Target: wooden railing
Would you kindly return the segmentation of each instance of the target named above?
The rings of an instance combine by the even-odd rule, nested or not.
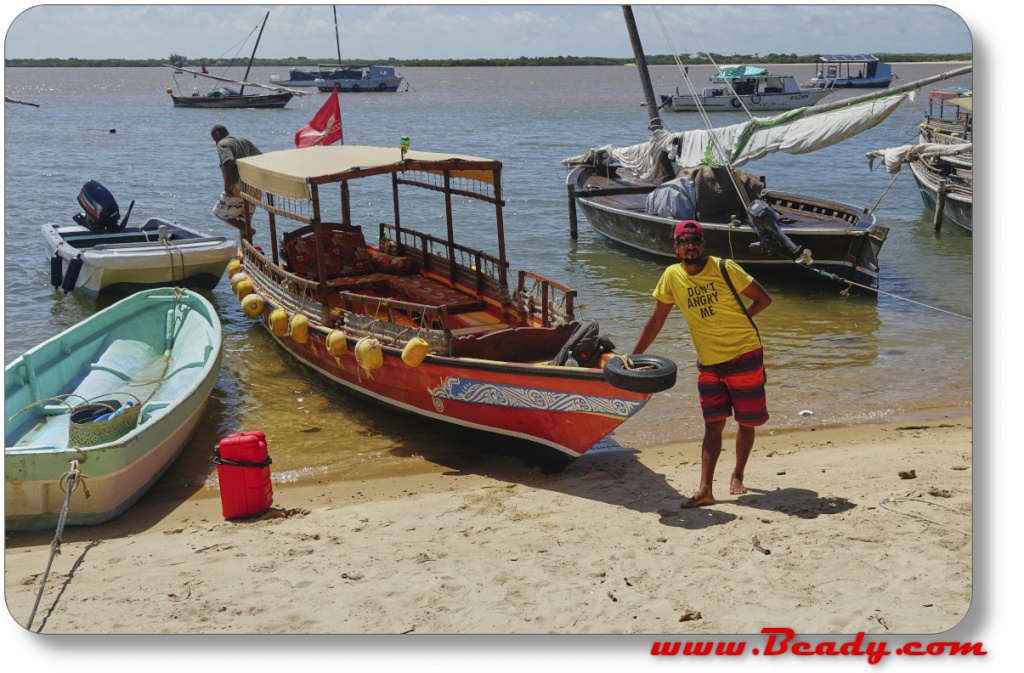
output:
[[[544,327],[575,321],[574,307],[577,291],[532,272],[523,270],[519,272],[518,285],[515,296],[521,322],[525,324],[538,324]]]
[[[507,295],[507,282],[505,278],[508,268],[507,262],[503,270],[499,258],[483,252],[457,244],[449,245],[448,241],[435,236],[403,228],[397,236],[395,225],[387,223],[380,223],[380,235],[382,239],[385,234],[398,245],[398,253],[416,259],[425,270],[432,271],[449,279],[452,284],[461,283],[476,288],[478,296],[486,293],[501,298]]]

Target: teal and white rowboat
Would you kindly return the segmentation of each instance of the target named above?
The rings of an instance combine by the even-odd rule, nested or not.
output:
[[[83,488],[74,488],[68,503],[67,525],[101,524],[119,515],[143,495],[178,456],[199,423],[222,363],[222,336],[219,318],[210,303],[196,292],[175,288],[144,290],[114,304],[23,354],[5,368],[5,522],[7,530],[42,530],[55,528],[65,501],[66,480],[61,478],[75,466],[86,477]],[[95,436],[97,430],[119,432],[108,424],[79,423],[88,403],[104,402],[116,409],[123,402],[134,402],[119,437]]]

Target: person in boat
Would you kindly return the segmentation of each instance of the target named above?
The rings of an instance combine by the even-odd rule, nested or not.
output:
[[[653,293],[657,303],[652,315],[645,325],[633,352],[643,354],[661,331],[674,305],[678,306],[686,319],[698,357],[698,390],[705,426],[703,441],[700,484],[696,494],[680,503],[683,508],[714,504],[715,500],[712,488],[713,477],[722,446],[722,435],[728,418],[734,415],[738,426],[736,441],[736,465],[731,477],[729,494],[747,493],[743,483],[745,467],[754,445],[755,429],[768,421],[762,343],[753,317],[768,307],[773,300],[762,286],[734,262],[706,255],[702,225],[693,219],[677,223],[674,232],[674,249],[681,263],[672,265],[665,270]],[[747,306],[740,295],[753,302]],[[722,271],[728,274],[733,290]]]
[[[251,204],[247,206],[240,195],[240,179],[236,163],[238,159],[261,154],[261,152],[252,142],[247,139],[230,135],[225,126],[219,124],[212,127],[210,135],[216,144],[219,162],[223,179],[223,191],[213,209],[213,215],[242,232],[250,238],[255,233],[253,229],[246,230],[244,209],[248,208],[250,214],[254,211]]]

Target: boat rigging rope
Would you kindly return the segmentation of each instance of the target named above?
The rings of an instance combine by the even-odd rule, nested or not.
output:
[[[717,134],[713,132],[714,127],[708,114],[694,88],[686,70],[682,65],[668,31],[655,5],[652,9],[675,60],[706,129],[710,130],[709,138],[719,157],[724,157],[723,162],[734,188],[746,205],[749,205],[734,173],[734,169],[727,153],[723,148]],[[704,47],[684,17],[681,17],[684,23],[701,46],[704,53],[720,73],[721,69]],[[753,116],[743,103],[736,96],[747,115],[748,119],[754,120]],[[726,77],[725,83],[734,96],[736,95],[731,83]],[[730,236],[730,249],[731,247],[731,234]]]
[[[868,210],[868,214],[873,214],[875,210],[880,204],[882,200],[891,188],[903,170],[903,166],[901,163],[901,166],[893,176],[889,184],[881,194],[873,206]]]
[[[713,127],[700,100],[688,76],[688,72],[683,66],[666,27],[656,5],[651,8],[657,20],[675,61],[680,71],[697,108],[707,128]],[[721,74],[722,69],[715,61],[711,53],[707,51],[684,16],[680,18],[701,47],[702,53]],[[750,120],[753,120],[753,115],[736,92],[729,78],[724,78],[723,82]]]
[[[71,493],[81,484],[88,499],[90,494],[84,483],[86,477],[80,473],[78,460],[71,460],[70,465],[71,469],[60,478],[61,486],[65,493],[65,499],[57,523],[54,540],[51,544],[51,551],[35,602],[26,627],[30,632],[40,602],[43,594],[54,557],[60,553],[61,538],[66,521]]]

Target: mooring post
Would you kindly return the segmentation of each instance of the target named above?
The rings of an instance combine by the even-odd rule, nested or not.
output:
[[[946,181],[941,181],[938,187],[933,222],[933,230],[936,232],[940,232],[943,221],[944,208],[946,197],[946,191],[947,185]]]
[[[576,240],[578,236],[578,230],[576,206],[575,190],[574,185],[568,184],[567,186],[569,205],[570,236],[574,240]]]

